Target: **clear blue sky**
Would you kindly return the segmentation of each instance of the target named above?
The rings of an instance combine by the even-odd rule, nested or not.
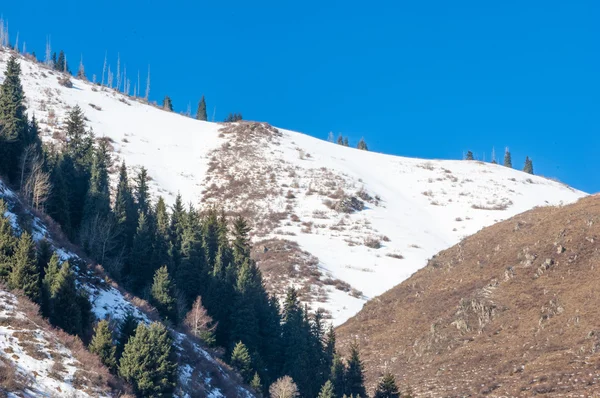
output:
[[[230,112],[242,112],[245,119],[260,120],[325,139],[329,131],[349,136],[352,144],[364,136],[371,150],[408,156],[431,158],[459,158],[469,148],[480,158],[490,159],[492,147],[501,155],[505,146],[510,146],[515,166],[521,168],[526,154],[532,157],[536,173],[557,178],[587,192],[600,191],[600,4],[597,0],[411,1],[289,1],[283,0],[179,1],[132,0],[74,1],[53,2],[35,0],[2,2],[0,11],[9,22],[12,39],[19,30],[21,44],[25,39],[28,50],[43,55],[46,35],[51,35],[53,50],[64,49],[74,71],[82,53],[88,74],[100,74],[106,50],[114,70],[118,51],[130,74],[150,64],[152,72],[151,99],[161,102],[166,93],[172,97],[176,110],[185,111],[190,102],[194,111],[201,94],[206,95],[210,117],[216,106],[216,120],[221,120]]]

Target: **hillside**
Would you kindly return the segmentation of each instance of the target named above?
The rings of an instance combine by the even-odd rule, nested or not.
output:
[[[600,236],[600,196],[590,196],[568,206],[537,208],[485,229],[433,257],[426,267],[398,286],[366,304],[362,311],[338,328],[338,341],[342,347],[356,339],[360,344],[370,386],[386,368],[396,374],[400,385],[409,386],[419,396],[437,397],[460,396],[597,396],[600,392],[600,342],[598,326],[600,319],[598,282],[600,278],[598,240]]]
[[[250,217],[254,230],[255,254],[272,292],[281,294],[290,283],[300,289],[304,300],[329,311],[335,324],[341,323],[359,311],[365,302],[391,288],[425,265],[428,258],[482,228],[536,206],[570,203],[585,194],[560,183],[493,164],[474,161],[449,161],[413,159],[367,152],[341,146],[298,133],[275,128],[263,123],[248,122],[225,124],[202,122],[148,105],[142,101],[75,78],[71,89],[59,84],[62,74],[22,58],[21,63],[27,106],[41,124],[43,140],[61,144],[66,113],[78,104],[84,111],[89,125],[97,136],[110,138],[116,162],[125,161],[134,172],[144,165],[148,170],[154,195],[163,195],[169,205],[180,192],[185,203],[213,205]],[[0,51],[0,69],[4,69],[9,53]]]
[[[39,307],[23,296],[9,292],[0,284],[0,394],[3,387],[9,392],[21,391],[30,396],[115,396],[115,388],[123,383],[111,376],[95,355],[90,354],[79,339],[51,326],[38,313]],[[27,208],[11,190],[0,179],[0,197],[8,206],[8,212],[0,215],[9,218],[16,234],[23,230],[21,225],[30,226],[34,241],[46,240],[63,259],[79,265],[77,269],[78,284],[87,292],[94,317],[98,320],[107,319],[114,323],[120,321],[127,313],[131,313],[141,322],[148,324],[159,319],[155,309],[146,302],[129,294],[106,276],[102,269],[95,266],[76,253],[79,249],[64,240],[63,236],[55,236],[44,222]],[[171,329],[178,366],[176,397],[209,397],[214,398],[229,397],[250,398],[254,396],[242,384],[238,375],[222,362],[218,355],[202,346],[195,340],[177,330]]]

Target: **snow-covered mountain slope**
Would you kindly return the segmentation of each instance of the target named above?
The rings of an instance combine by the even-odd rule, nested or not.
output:
[[[17,297],[0,286],[0,392],[5,372],[14,369],[15,388],[21,388],[29,396],[113,396],[107,382],[110,376],[107,369],[102,367],[97,357],[86,350],[79,339],[51,327],[37,313],[38,308],[25,297]],[[147,323],[158,319],[158,314],[145,302],[128,294],[106,278],[99,269],[89,269],[84,260],[68,248],[61,246],[42,221],[23,206],[16,195],[0,179],[0,197],[9,207],[4,216],[9,218],[16,233],[20,233],[22,224],[29,224],[34,241],[46,240],[61,257],[76,266],[79,285],[87,291],[94,315],[98,320],[107,319],[117,322],[128,313],[134,314],[139,321]],[[233,397],[238,398],[251,398],[255,395],[241,385],[240,377],[236,375],[212,354],[186,335],[175,330],[170,330],[178,360],[178,382],[175,396],[180,398],[200,396],[215,398]]]
[[[178,191],[186,202],[212,204],[250,217],[255,228],[256,257],[272,290],[280,294],[289,283],[301,288],[304,299],[329,311],[335,324],[341,323],[359,311],[364,302],[391,288],[425,265],[428,258],[482,228],[536,206],[568,204],[586,195],[561,183],[493,164],[471,161],[413,159],[363,151],[341,146],[298,133],[275,128],[263,123],[216,124],[198,121],[153,107],[111,90],[73,78],[74,88],[66,88],[57,83],[60,75],[30,61],[22,60],[23,82],[29,107],[44,127],[45,140],[60,140],[65,113],[76,104],[83,109],[96,135],[111,137],[117,159],[124,159],[130,167],[147,167],[154,190],[172,204]],[[0,52],[0,71],[9,55]]]

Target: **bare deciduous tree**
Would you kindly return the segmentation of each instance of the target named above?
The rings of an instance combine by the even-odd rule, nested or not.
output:
[[[80,231],[80,237],[81,243],[85,250],[100,262],[100,264],[104,264],[107,253],[116,250],[118,245],[116,238],[119,236],[119,232],[112,217],[104,217],[96,213],[96,215],[83,224]]]
[[[104,64],[103,65],[102,75],[101,86],[104,86],[106,70],[107,68],[107,52],[105,52]]]
[[[299,396],[298,388],[291,377],[287,376],[283,376],[276,381],[270,386],[269,391],[271,398],[294,398]]]
[[[45,57],[44,64],[45,62],[46,66],[50,67],[54,66],[52,64],[51,43],[51,39],[48,35],[46,39]]]
[[[25,148],[21,158],[21,194],[26,199],[30,206],[41,211],[50,194],[51,190],[51,185],[49,173],[45,172],[43,168],[43,162],[40,157],[36,152],[35,145],[33,144]]]
[[[213,324],[213,320],[203,306],[201,297],[198,296],[193,305],[191,310],[187,314],[185,318],[184,323],[193,335],[205,341],[207,337],[211,337],[217,327],[217,323]]]
[[[145,95],[145,100],[147,101],[149,100],[150,86],[150,66],[148,66],[148,72],[147,83]]]

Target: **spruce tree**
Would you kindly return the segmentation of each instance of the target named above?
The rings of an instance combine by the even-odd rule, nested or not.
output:
[[[331,380],[337,398],[341,398],[346,390],[345,383],[346,372],[346,368],[340,357],[337,355],[335,355],[333,361],[331,369],[330,382]]]
[[[197,113],[196,117],[198,120],[207,121],[207,117],[206,104],[204,95],[203,95],[198,105]]]
[[[346,138],[345,136],[343,145],[347,147],[349,146],[349,141],[347,136]]]
[[[533,164],[531,159],[527,156],[525,162],[524,166],[523,171],[529,174],[534,174],[533,168]]]
[[[162,266],[156,271],[151,289],[151,304],[155,306],[162,317],[175,323],[176,321],[176,309],[175,290],[168,273],[167,266]]]
[[[66,64],[65,55],[63,50],[62,49],[59,53],[57,60],[55,64],[55,70],[62,72],[66,70]]]
[[[123,353],[125,346],[129,341],[130,338],[135,335],[139,322],[134,313],[130,311],[125,314],[125,316],[120,320],[117,333],[116,358],[120,359]]]
[[[394,376],[388,371],[381,379],[378,384],[375,391],[374,398],[400,398],[400,394],[398,390]]]
[[[76,286],[75,276],[68,261],[64,262],[59,272],[53,279],[50,288],[50,296],[51,314],[50,319],[51,323],[63,329],[68,333],[73,334],[82,335],[87,325],[85,325],[85,314],[82,314],[81,308],[82,300]],[[46,276],[50,273],[49,269]]]
[[[9,276],[12,269],[13,259],[12,260],[17,241],[9,218],[5,214],[7,210],[7,207],[4,200],[0,199],[0,280],[4,282],[8,281]]]
[[[465,158],[465,160],[474,160],[474,157],[472,151],[468,150],[470,151],[467,151]]]
[[[139,213],[138,227],[134,238],[128,265],[125,271],[128,272],[131,286],[133,293],[140,294],[144,288],[151,282],[154,273],[152,256],[153,250],[153,239],[149,217],[143,212]]]
[[[174,269],[171,256],[172,252],[170,238],[170,221],[165,202],[163,198],[159,196],[154,212],[156,219],[156,229],[154,251],[153,258],[156,266],[167,265],[170,274],[173,275]]]
[[[328,379],[322,387],[318,396],[318,398],[336,398],[334,391],[333,384]]]
[[[351,395],[359,395],[362,397],[366,397],[366,392],[364,384],[364,367],[360,358],[359,349],[357,343],[353,343],[350,348],[350,357],[348,361],[346,375],[346,394]]]
[[[172,112],[173,110],[172,102],[170,97],[166,95],[163,101],[163,108],[164,110]]]
[[[155,322],[148,327],[140,322],[135,334],[126,345],[119,364],[119,374],[132,385],[135,392],[138,396],[151,397],[170,396],[175,390],[177,378],[177,365],[175,361],[172,341],[166,328],[161,324]]]
[[[116,371],[116,348],[113,342],[112,334],[109,327],[109,322],[106,320],[100,320],[97,324],[94,330],[94,335],[88,349],[91,352],[99,356],[103,364],[112,371]]]
[[[149,188],[148,184],[149,180],[146,168],[142,167],[139,172],[135,179],[136,184],[135,195],[138,211],[146,215],[148,215],[150,208],[150,197]]]
[[[512,168],[512,161],[511,154],[508,148],[508,146],[505,150],[504,161],[503,165],[506,167]]]
[[[28,232],[23,232],[17,244],[12,261],[13,265],[9,279],[9,288],[23,290],[26,296],[36,303],[40,303],[41,293],[40,273],[37,266],[36,253],[36,248],[31,236]]]
[[[252,360],[248,351],[245,345],[240,341],[239,341],[234,348],[232,353],[230,362],[233,367],[238,370],[245,382],[250,382],[252,377]]]
[[[361,138],[357,145],[357,149],[362,150],[368,151],[368,148],[366,143],[363,138]]]
[[[250,387],[256,392],[259,394],[260,394],[262,390],[262,386],[261,379],[258,373],[259,372],[255,372],[253,377],[250,383]]]
[[[47,264],[45,268],[44,277],[42,283],[42,303],[41,308],[43,316],[49,317],[52,315],[51,310],[52,310],[52,306],[51,302],[52,298],[52,287],[56,278],[60,272],[61,266],[60,259],[57,253],[54,252]]]
[[[28,127],[28,123],[24,101],[25,97],[20,77],[21,67],[14,55],[8,59],[4,74],[5,78],[0,87],[0,174],[7,175],[10,181],[15,181],[17,175],[18,167],[15,166],[25,146]]]
[[[204,295],[203,286],[206,282],[206,271],[204,250],[202,246],[202,239],[200,235],[199,226],[187,224],[182,238],[181,249],[181,259],[177,269],[177,285],[180,292],[182,292],[186,308],[188,308],[198,295]]]
[[[92,163],[94,154],[93,147],[93,136],[91,132],[86,129],[85,116],[81,108],[77,105],[67,114],[66,127],[66,135],[67,139],[66,148],[67,152],[72,159],[78,171],[88,171]]]
[[[127,255],[132,246],[133,240],[137,227],[137,215],[133,199],[133,195],[129,183],[126,164],[123,162],[120,168],[114,207],[114,217],[118,234],[117,238],[119,248]]]
[[[337,139],[337,144],[340,145],[344,145],[344,139],[341,133],[340,133]]]
[[[84,217],[88,219],[98,216],[102,218],[106,218],[110,212],[110,186],[108,172],[108,168],[110,165],[110,155],[106,141],[102,140],[94,154],[93,162],[91,167],[90,180],[84,210]]]
[[[52,217],[62,228],[65,233],[71,236],[70,198],[70,194],[67,181],[64,173],[67,169],[72,170],[72,163],[68,165],[65,163],[70,163],[70,157],[62,155],[57,155],[52,158],[50,177],[52,188],[49,199],[46,204],[46,210],[48,215]]]

